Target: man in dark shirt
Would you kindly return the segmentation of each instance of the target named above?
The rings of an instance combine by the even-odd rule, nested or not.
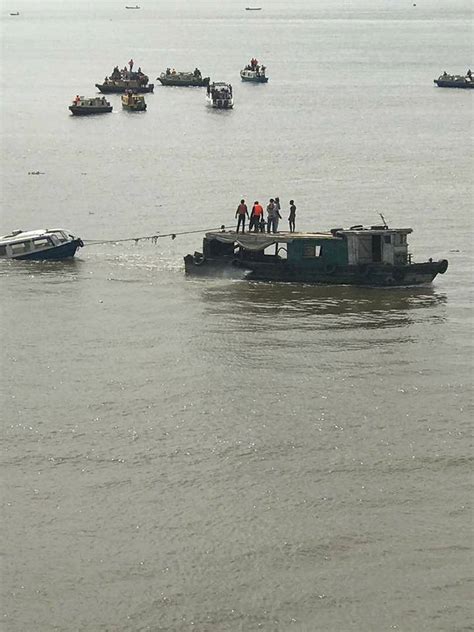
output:
[[[240,226],[242,226],[242,233],[246,232],[245,231],[245,221],[246,217],[249,218],[248,211],[246,204],[243,198],[237,208],[235,216],[238,220],[236,232],[240,232],[239,231]]]
[[[290,200],[290,211],[288,219],[289,224],[290,232],[295,232],[295,225],[296,211],[296,207],[294,203],[294,200]]]

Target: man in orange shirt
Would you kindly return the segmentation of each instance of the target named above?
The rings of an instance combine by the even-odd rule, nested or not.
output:
[[[254,228],[254,232],[258,232],[263,215],[264,211],[262,206],[260,205],[258,201],[255,201],[252,210],[250,218],[249,233]]]

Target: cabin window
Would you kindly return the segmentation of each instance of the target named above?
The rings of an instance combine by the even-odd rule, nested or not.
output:
[[[389,244],[391,244],[391,235],[385,235],[384,238],[384,243]]]
[[[0,246],[0,256],[2,256],[6,255],[6,246],[2,246],[4,245]]]
[[[40,238],[33,240],[34,249],[42,249],[47,247],[51,245],[49,239],[47,238]]]
[[[288,256],[287,249],[286,245],[277,244],[277,256],[281,259],[287,259]]]
[[[406,245],[407,241],[407,239],[406,234],[397,234],[395,235],[396,241],[396,245]]]
[[[29,244],[26,242],[23,243],[11,244],[11,250],[12,254],[20,254],[25,252],[30,249],[29,248]]]
[[[58,238],[59,243],[62,243],[68,240],[64,233],[57,231],[59,232],[54,232],[53,235]]]
[[[321,256],[322,248],[320,245],[309,244],[305,244],[303,247],[303,258],[312,258],[319,257]]]

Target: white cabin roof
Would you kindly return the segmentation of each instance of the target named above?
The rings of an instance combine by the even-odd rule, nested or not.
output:
[[[54,228],[52,229],[38,229],[30,231],[24,231],[18,230],[6,235],[0,237],[0,243],[5,244],[20,242],[29,240],[47,235],[56,232],[64,232],[69,235],[69,231],[62,228]]]

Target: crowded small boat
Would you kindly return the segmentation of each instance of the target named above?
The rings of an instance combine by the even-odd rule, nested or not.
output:
[[[256,58],[252,58],[249,64],[245,68],[240,71],[241,80],[245,82],[262,83],[268,83],[268,78],[266,75],[266,67],[260,64]]]
[[[29,231],[16,230],[9,234],[0,237],[0,258],[26,260],[60,260],[73,257],[78,249],[84,245],[81,239],[72,235],[66,230],[59,228],[54,229],[41,229]]]
[[[209,77],[203,77],[201,71],[196,67],[194,71],[185,71],[177,72],[175,69],[167,68],[166,71],[161,73],[157,79],[162,85],[166,86],[189,87],[205,87],[209,85],[210,79]]]
[[[140,111],[146,111],[147,105],[144,96],[141,94],[135,94],[133,91],[129,90],[125,93],[121,97],[122,108],[126,110],[135,112]]]
[[[185,272],[190,275],[238,276],[253,281],[302,282],[316,284],[382,286],[411,286],[429,283],[439,274],[444,274],[448,267],[448,260],[414,262],[408,250],[407,236],[412,232],[411,228],[390,228],[385,224],[366,227],[359,224],[348,229],[336,228],[326,232],[265,232],[240,232],[224,230],[207,232],[204,238],[202,251],[184,256]]]
[[[131,90],[135,93],[149,93],[154,91],[154,84],[149,83],[149,78],[139,67],[137,71],[133,71],[134,63],[133,58],[128,62],[129,69],[126,65],[122,70],[117,66],[114,67],[113,71],[109,77],[105,77],[102,84],[96,83],[95,85],[99,91],[106,94],[111,93],[122,93]]]
[[[470,89],[474,88],[474,82],[472,79],[472,73],[469,68],[465,75],[448,74],[446,71],[437,79],[432,80],[438,87],[453,88]]]
[[[103,97],[94,97],[86,98],[77,94],[72,103],[69,107],[69,109],[73,115],[80,116],[109,113],[113,111],[113,106]]]
[[[220,109],[232,109],[234,104],[233,97],[233,90],[231,84],[224,82],[214,82],[207,86],[207,93],[206,97],[208,105],[213,108]]]

